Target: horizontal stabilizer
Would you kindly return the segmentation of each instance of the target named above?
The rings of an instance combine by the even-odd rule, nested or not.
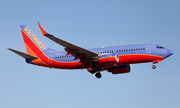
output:
[[[7,49],[17,54],[26,59],[32,60],[37,59],[39,58],[34,56],[18,51],[10,48]]]

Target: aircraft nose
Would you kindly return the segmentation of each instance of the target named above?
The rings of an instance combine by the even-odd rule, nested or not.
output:
[[[172,55],[174,53],[170,50],[167,50],[167,55],[168,57]]]

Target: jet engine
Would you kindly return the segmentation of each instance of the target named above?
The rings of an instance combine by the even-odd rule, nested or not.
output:
[[[100,55],[98,61],[100,64],[105,63],[118,63],[119,61],[119,59],[118,54],[112,53],[108,54]]]
[[[122,66],[112,67],[108,69],[108,72],[111,72],[112,74],[116,74],[129,73],[130,71],[130,65],[120,65]]]

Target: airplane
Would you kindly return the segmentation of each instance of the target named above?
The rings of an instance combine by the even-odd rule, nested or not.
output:
[[[126,45],[122,46],[106,47],[91,49],[86,49],[56,37],[46,31],[42,25],[38,22],[38,25],[42,34],[46,37],[60,45],[63,46],[65,51],[61,51],[50,48],[46,46],[30,28],[26,25],[20,25],[20,27],[24,41],[27,53],[25,53],[15,50],[11,48],[7,48],[11,51],[19,55],[25,59],[27,63],[40,66],[51,68],[64,69],[87,69],[87,71],[93,74],[98,78],[102,76],[100,72],[107,71],[112,73],[113,74],[118,74],[129,73],[130,71],[130,65],[132,64],[143,63],[151,62],[153,63],[152,68],[155,69],[156,67],[154,64],[161,62],[166,58],[172,55],[173,53],[172,51],[161,46],[160,45],[148,44]]]

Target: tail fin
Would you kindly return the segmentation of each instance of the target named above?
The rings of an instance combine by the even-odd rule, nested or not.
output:
[[[24,41],[26,48],[28,54],[35,56],[41,55],[45,53],[48,47],[40,40],[30,28],[26,25],[21,25],[20,28],[21,26],[21,30]]]

